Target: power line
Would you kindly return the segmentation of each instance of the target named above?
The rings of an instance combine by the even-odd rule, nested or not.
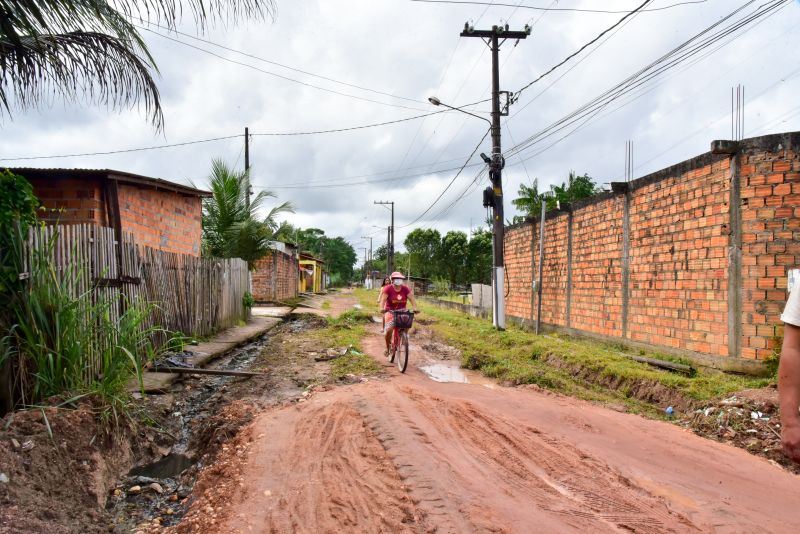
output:
[[[464,163],[459,169],[453,178],[434,201],[419,215],[411,222],[396,228],[401,228],[401,229],[412,225],[418,221],[428,213],[437,203],[460,175],[467,166],[472,158],[478,150],[483,142],[486,138],[491,130],[492,129],[487,129],[487,130]]]
[[[191,145],[210,142],[236,138],[240,138],[241,134],[211,138],[156,146],[117,150],[98,152],[55,155],[0,158],[0,161],[31,160],[53,159],[62,158],[107,155],[136,152],[168,148]]]
[[[280,74],[262,69],[251,64],[242,62],[223,56],[212,51],[160,33],[145,27],[133,24],[134,26],[166,39],[210,55],[227,62],[245,67],[267,75],[279,78],[294,83],[326,92],[358,100],[385,106],[418,111],[426,111],[420,108],[384,102],[343,92],[302,81]]]
[[[711,46],[711,45],[779,7],[784,7],[789,0],[779,0],[775,2],[762,4],[755,13],[737,21],[697,43],[693,44],[699,38],[734,16],[756,0],[751,0],[728,15],[686,41],[610,89],[525,140],[508,151],[506,157],[521,151],[561,130],[604,107],[653,79],[660,74]]]
[[[627,13],[630,11],[624,10],[606,10],[575,8],[558,8],[531,6],[478,1],[456,0],[409,0],[413,2],[440,4],[471,5],[485,5],[493,7],[512,7],[547,12],[576,12],[606,14],[618,14]],[[693,0],[676,3],[666,6],[644,10],[644,12],[654,12],[661,11],[685,5],[706,3],[708,0]]]
[[[226,136],[161,145],[128,149],[122,149],[97,152],[55,155],[0,158],[1,161],[49,159],[117,154],[162,149],[229,139],[241,136],[237,135]],[[357,126],[332,129],[294,132],[280,132],[254,133],[250,136],[268,136],[272,137],[287,136],[298,136],[315,135],[346,132],[384,126],[410,121],[438,114],[451,112],[451,110],[439,110],[434,112],[430,112],[405,118]]]
[[[535,79],[523,87],[514,94],[513,101],[517,101],[520,94],[533,85],[578,55],[584,50],[599,40],[605,35],[621,24],[630,17],[641,11],[646,5],[652,2],[652,0],[645,0],[644,2],[621,18],[617,22],[600,33],[593,39],[586,43],[573,53],[568,56]]]
[[[160,25],[152,22],[139,19],[142,22],[150,26],[154,26],[162,30],[173,33],[235,53],[247,57],[272,65],[341,85],[397,99],[418,103],[424,103],[417,99],[410,98],[352,83],[339,80],[323,75],[318,74],[287,65],[274,61],[246,52],[183,32]],[[163,37],[165,36],[145,27],[137,26],[141,29],[144,29]]]

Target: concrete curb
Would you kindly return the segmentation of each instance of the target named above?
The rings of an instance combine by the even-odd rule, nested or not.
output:
[[[253,316],[245,326],[228,328],[207,341],[187,348],[195,354],[186,361],[195,367],[202,368],[211,361],[273,329],[282,322],[284,317],[290,313],[288,311],[282,314],[274,316]],[[165,392],[180,375],[171,373],[153,372],[145,372],[143,378],[145,393]],[[127,385],[128,392],[140,392],[139,384],[134,380]]]

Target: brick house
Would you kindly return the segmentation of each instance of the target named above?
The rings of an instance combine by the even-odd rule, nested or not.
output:
[[[252,294],[255,301],[260,303],[285,301],[298,295],[300,271],[297,256],[297,248],[291,244],[280,242],[273,242],[271,246],[272,250],[270,254],[256,261],[251,276]]]
[[[41,203],[48,211],[41,213],[44,220],[65,224],[86,223],[110,227],[133,234],[137,243],[165,251],[200,256],[202,225],[202,198],[209,197],[211,193],[187,186],[160,179],[120,171],[104,169],[54,169],[12,168],[11,171],[24,177],[33,185],[34,191]]]

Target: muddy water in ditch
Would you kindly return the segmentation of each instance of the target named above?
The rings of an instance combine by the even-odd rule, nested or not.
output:
[[[136,466],[116,485],[117,491],[107,499],[106,507],[114,517],[116,532],[128,532],[143,522],[160,516],[162,526],[177,525],[189,504],[180,502],[190,495],[197,473],[200,469],[203,444],[195,433],[204,425],[196,423],[216,414],[227,404],[229,395],[240,382],[244,383],[241,378],[226,376],[196,376],[187,375],[175,382],[170,395],[174,395],[169,422],[165,427],[175,440],[166,454],[155,462]],[[248,370],[271,339],[265,335],[232,351],[212,364],[211,368],[227,370]],[[307,319],[290,317],[284,328],[293,333],[301,332],[311,326]]]

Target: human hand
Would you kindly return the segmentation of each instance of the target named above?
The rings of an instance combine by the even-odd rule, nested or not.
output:
[[[795,422],[797,423],[784,424],[782,429],[781,436],[784,454],[789,458],[800,464],[800,422]]]

